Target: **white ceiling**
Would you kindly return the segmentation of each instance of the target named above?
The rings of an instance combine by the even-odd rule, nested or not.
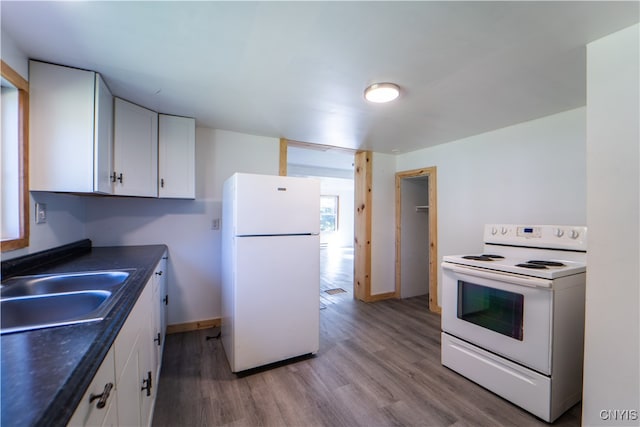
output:
[[[585,105],[585,44],[640,21],[638,2],[554,2],[81,2],[16,2],[1,0],[1,27],[30,58],[99,71],[114,94],[160,112],[195,117],[198,125],[241,132],[379,152],[405,152],[453,140]],[[402,87],[401,97],[390,105],[368,105],[363,98],[363,90],[369,83],[393,80]]]

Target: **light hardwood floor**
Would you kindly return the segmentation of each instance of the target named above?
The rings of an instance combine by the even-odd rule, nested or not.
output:
[[[218,334],[216,329],[168,335],[153,422],[154,426],[459,426],[546,426],[544,422],[448,369],[440,365],[440,317],[427,311],[428,300],[423,296],[403,300],[390,300],[367,304],[348,298],[321,309],[321,345],[318,355],[238,375],[231,373],[219,340],[206,340],[207,336]],[[554,426],[580,426],[581,407],[579,403],[556,421]],[[265,324],[265,334],[270,332]]]
[[[327,305],[341,302],[345,300],[353,298],[353,248],[333,247],[322,247],[320,251],[320,301],[322,309]],[[328,293],[334,289],[341,289],[345,292],[335,293]]]

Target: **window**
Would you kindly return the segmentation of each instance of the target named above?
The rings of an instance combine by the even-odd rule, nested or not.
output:
[[[29,212],[28,177],[28,82],[4,62],[0,60],[2,77],[1,84],[1,164],[0,168],[1,172],[0,184],[2,197],[1,203],[2,225],[2,238],[1,247],[3,252],[26,247],[29,243]]]
[[[338,196],[321,196],[320,205],[320,232],[328,232],[337,231],[338,227]]]

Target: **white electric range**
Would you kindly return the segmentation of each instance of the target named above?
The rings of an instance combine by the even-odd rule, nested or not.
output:
[[[587,227],[575,226],[489,224],[485,226],[483,253],[443,256],[442,309],[442,364],[525,409],[542,419],[550,423],[582,398],[582,376],[587,234]]]

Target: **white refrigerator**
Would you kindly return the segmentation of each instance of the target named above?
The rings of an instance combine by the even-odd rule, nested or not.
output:
[[[221,331],[222,343],[232,372],[238,372],[303,355],[317,353],[319,346],[319,246],[320,183],[316,179],[236,173],[225,181],[223,189],[222,238],[222,308]]]

